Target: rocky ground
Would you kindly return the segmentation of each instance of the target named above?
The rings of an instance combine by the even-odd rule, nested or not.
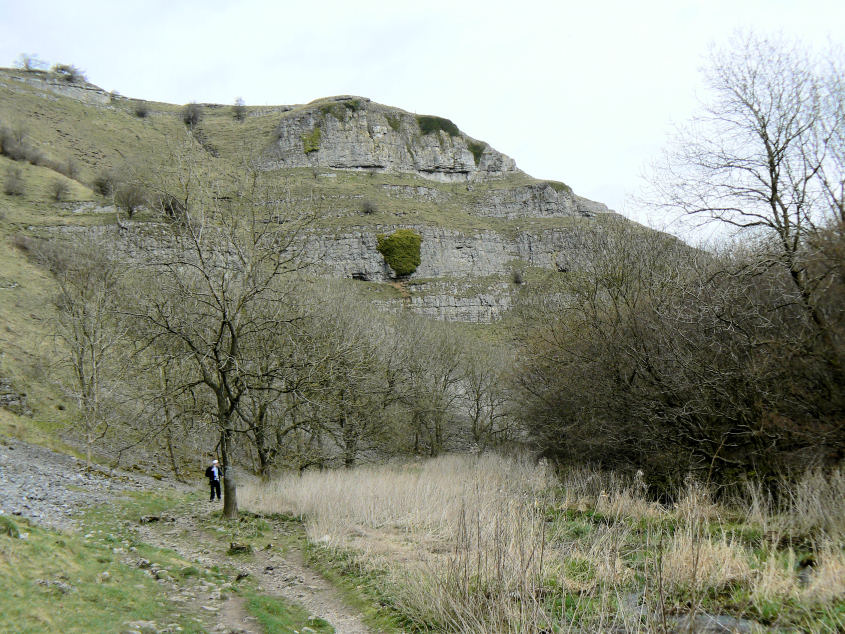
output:
[[[79,512],[87,507],[106,503],[125,492],[135,490],[187,489],[186,485],[125,473],[87,472],[83,461],[39,446],[0,436],[0,514],[21,516],[48,527],[61,530],[77,530]],[[262,593],[286,598],[302,605],[315,617],[329,622],[338,633],[358,634],[368,632],[359,613],[346,605],[336,590],[316,573],[305,565],[301,553],[290,549],[267,548],[237,562],[237,577],[251,577],[257,581]],[[176,580],[154,562],[138,557],[132,548],[120,549],[125,563],[144,569],[166,588],[169,597],[187,613],[197,615],[196,619],[209,631],[235,633],[258,633],[262,631],[255,619],[246,612],[243,598],[228,591],[237,580],[219,585],[203,579]],[[203,569],[232,567],[232,558],[225,556],[226,542],[208,533],[205,523],[212,508],[207,500],[197,500],[180,509],[178,515],[158,521],[139,522],[133,529],[143,541],[157,547],[171,549]],[[173,631],[166,626],[146,621],[127,623],[126,633]]]
[[[0,436],[0,514],[23,516],[47,527],[63,530],[75,528],[74,517],[84,508],[103,503],[123,492],[133,490],[153,490],[173,487],[148,477],[120,473],[110,474],[101,470],[87,471],[84,462],[68,455],[55,452],[39,446]]]
[[[238,576],[250,576],[258,581],[260,589],[266,594],[283,597],[300,604],[314,616],[329,621],[338,633],[363,634],[369,631],[358,612],[349,608],[331,585],[305,565],[302,555],[295,550],[282,550],[268,543],[266,548],[255,552],[248,558],[239,560],[237,564]],[[181,556],[207,567],[226,561],[231,562],[226,556],[227,543],[210,534],[203,522],[209,511],[207,500],[190,503],[173,521],[153,522],[140,525],[138,531],[143,541],[174,550]],[[237,626],[237,632],[254,632],[254,625],[246,615],[239,597],[231,597],[222,604],[218,604],[222,623]],[[212,606],[199,606],[203,609],[216,609]]]

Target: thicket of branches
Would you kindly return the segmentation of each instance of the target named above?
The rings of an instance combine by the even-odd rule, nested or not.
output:
[[[525,304],[524,323],[536,324],[524,334],[525,362],[519,382],[530,405],[524,419],[546,454],[568,462],[591,461],[619,469],[643,469],[659,491],[672,491],[688,473],[719,484],[842,459],[845,440],[845,315],[845,283],[843,277],[845,161],[842,63],[813,57],[785,44],[750,37],[726,53],[715,55],[709,80],[715,96],[703,115],[682,131],[653,178],[659,205],[702,221],[716,221],[735,227],[743,241],[716,254],[694,250],[669,238],[621,224],[599,241],[599,255],[585,270],[561,277],[556,293]]]

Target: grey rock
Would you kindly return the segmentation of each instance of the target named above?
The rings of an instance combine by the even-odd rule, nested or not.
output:
[[[32,412],[27,403],[26,394],[20,392],[14,387],[10,378],[6,378],[0,377],[0,408],[6,409],[18,415],[31,416]]]
[[[514,160],[485,145],[477,163],[469,145],[478,142],[462,133],[454,135],[440,130],[422,135],[416,116],[403,110],[382,105],[361,97],[340,96],[324,99],[294,108],[282,114],[276,132],[277,141],[265,154],[263,168],[318,167],[350,170],[403,172],[442,182],[468,181],[473,178],[494,178],[518,172]]]

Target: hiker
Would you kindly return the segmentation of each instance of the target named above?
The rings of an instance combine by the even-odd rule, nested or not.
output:
[[[219,465],[218,460],[214,459],[209,467],[208,466],[205,472],[205,476],[209,479],[210,491],[210,501],[213,501],[215,496],[215,491],[218,500],[221,500],[221,491],[220,480],[222,473]]]

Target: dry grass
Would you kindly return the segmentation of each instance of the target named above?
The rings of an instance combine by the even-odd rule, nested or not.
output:
[[[756,492],[746,498],[749,520],[737,522],[741,509],[718,505],[707,490],[691,481],[673,508],[646,501],[642,481],[586,471],[573,472],[558,481],[544,464],[487,455],[479,457],[449,456],[422,462],[287,476],[267,484],[256,483],[242,488],[241,503],[252,511],[296,514],[305,518],[309,539],[329,549],[353,550],[361,570],[378,571],[389,593],[391,605],[419,628],[466,632],[493,632],[586,629],[590,630],[655,631],[676,625],[679,613],[726,613],[772,625],[833,631],[841,626],[845,605],[845,571],[839,491],[843,474],[808,474],[777,509]],[[813,567],[801,569],[803,554],[770,538],[772,526],[782,535],[819,535],[811,550]]]

